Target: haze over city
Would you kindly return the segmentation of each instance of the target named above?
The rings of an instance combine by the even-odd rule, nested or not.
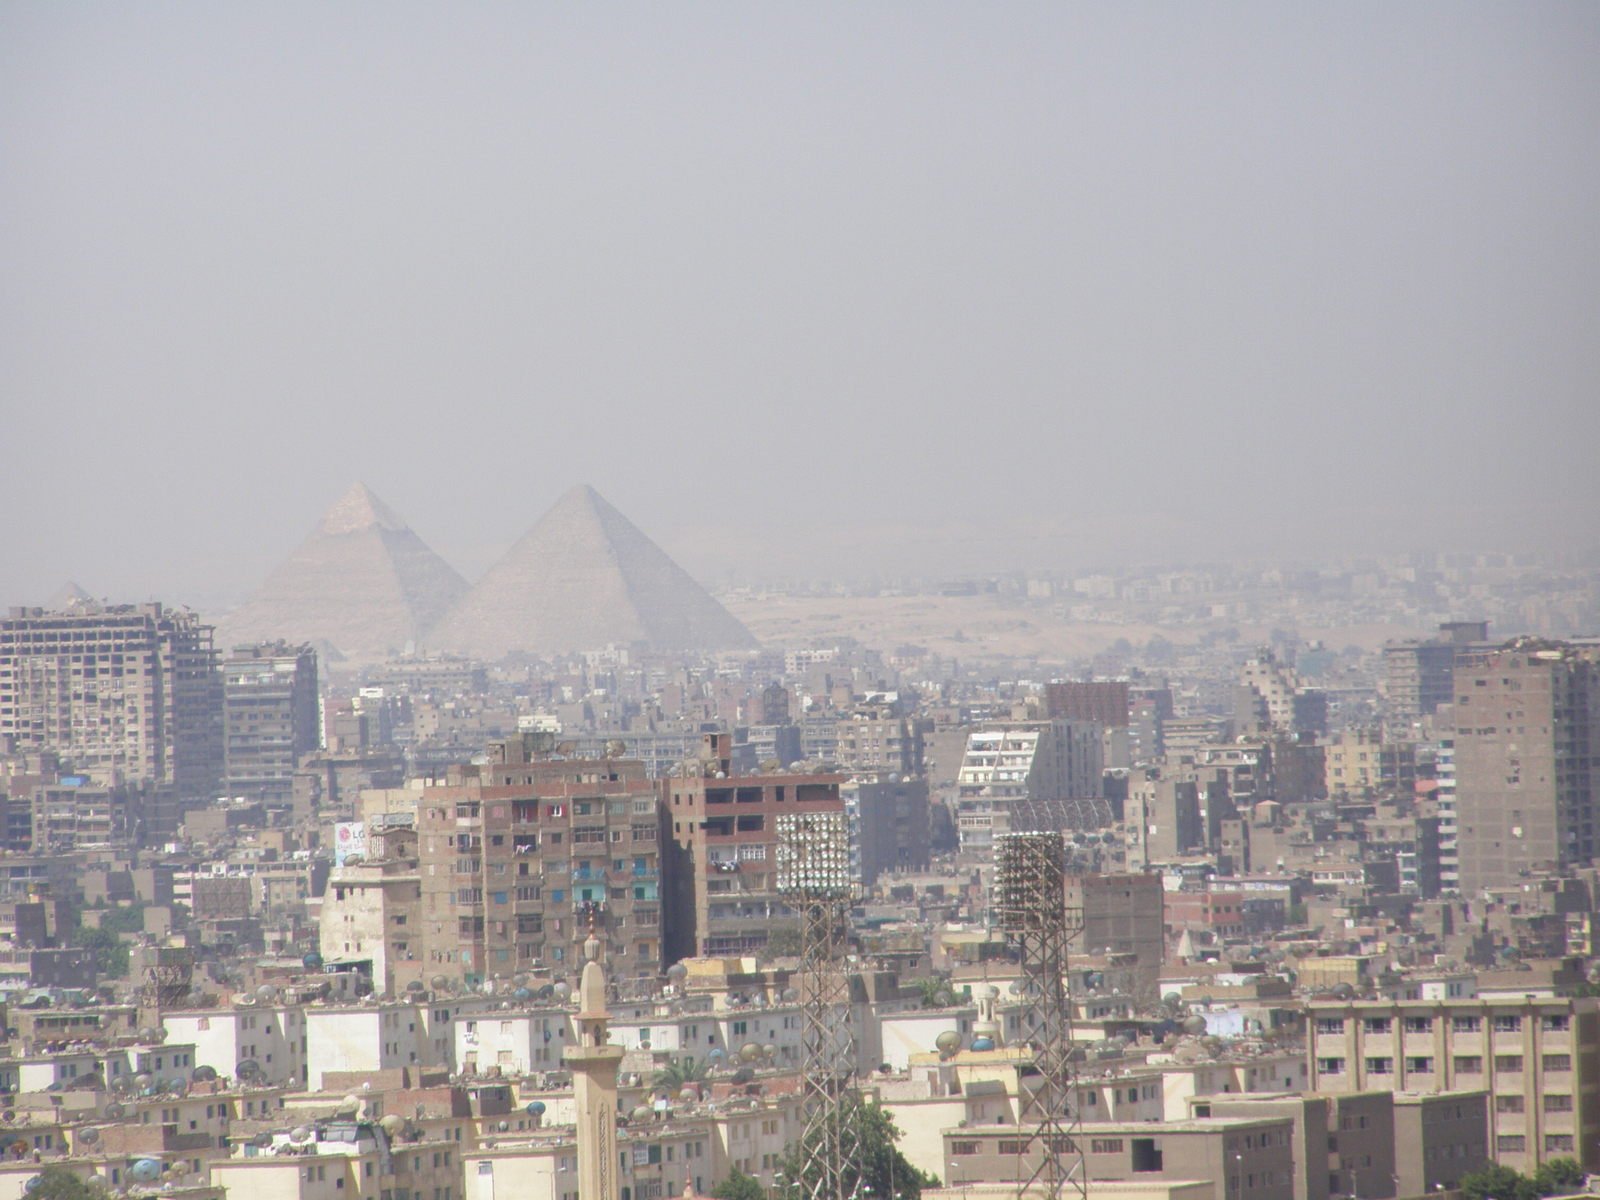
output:
[[[1593,469],[1600,191],[1600,19],[1591,5],[1341,6],[611,6],[601,9],[339,5],[103,7],[15,4],[0,12],[0,353],[10,506],[0,592],[37,603],[70,576],[98,595],[237,603],[355,479],[365,479],[471,580],[572,484],[591,481],[698,577],[710,581],[972,571],[1417,550],[1590,551],[1599,531]]]
[[[1600,3],[637,3],[12,3],[0,5],[0,1061],[0,1200],[1600,1200],[1600,81]]]

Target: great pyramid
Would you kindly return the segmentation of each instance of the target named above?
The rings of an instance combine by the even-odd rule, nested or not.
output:
[[[219,647],[278,638],[325,643],[350,660],[371,661],[399,653],[416,640],[467,590],[466,581],[428,546],[364,484],[356,483],[325,513],[315,529],[242,607],[219,622]]]
[[[622,514],[586,484],[567,492],[451,610],[427,638],[429,648],[493,660],[511,652],[556,653],[640,643],[655,651],[748,649],[756,644],[749,631]]]

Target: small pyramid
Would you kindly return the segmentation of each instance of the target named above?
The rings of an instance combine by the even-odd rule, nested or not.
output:
[[[56,612],[70,611],[94,605],[96,602],[93,596],[73,580],[68,580],[47,600],[44,607],[49,611]]]
[[[587,485],[579,485],[564,495],[452,609],[428,637],[429,648],[493,660],[515,651],[550,654],[641,643],[655,651],[748,649],[756,644],[748,630],[621,513]]]
[[[468,589],[465,580],[417,536],[398,515],[359,481],[328,509],[310,535],[243,606],[220,622],[219,646],[280,638],[327,643],[348,659],[368,662],[402,653]]]

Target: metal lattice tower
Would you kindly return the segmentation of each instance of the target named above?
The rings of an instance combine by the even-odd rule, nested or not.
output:
[[[849,910],[854,891],[849,865],[849,843],[844,812],[779,816],[777,824],[777,887],[801,920],[801,965],[799,985],[804,1059],[802,1066],[803,1127],[800,1142],[800,1178],[789,1185],[804,1200],[850,1200],[861,1174],[861,1156],[854,1110],[859,1101],[854,1084],[856,1047],[849,1007],[849,980],[844,968],[848,944]]]
[[[184,1002],[191,988],[194,968],[194,952],[190,948],[162,947],[157,950],[154,963],[146,968],[144,992],[147,1002],[161,1009],[173,1008]]]
[[[1076,1072],[1072,1061],[1073,1035],[1070,996],[1066,980],[1071,936],[1065,904],[1065,839],[1059,831],[1001,834],[995,841],[996,871],[992,912],[994,923],[1018,953],[1021,970],[1020,988],[1022,1041],[1033,1050],[1033,1073],[1025,1075],[1018,1099],[1019,1142],[1016,1196],[1052,1200],[1073,1196],[1086,1200],[1088,1180],[1082,1148]]]

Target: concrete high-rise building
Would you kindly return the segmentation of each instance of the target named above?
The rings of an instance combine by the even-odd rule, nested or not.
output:
[[[861,708],[834,721],[837,744],[835,761],[845,769],[861,772],[890,772],[902,775],[921,775],[923,768],[925,723],[916,718],[900,715],[887,706]]]
[[[1407,736],[1418,721],[1436,713],[1439,707],[1450,703],[1453,692],[1453,671],[1457,654],[1486,642],[1488,635],[1487,622],[1460,621],[1441,624],[1436,637],[1391,643],[1383,651],[1387,723],[1397,736]]]
[[[110,607],[83,605],[66,612],[14,607],[0,623],[0,745],[20,754],[50,750],[71,770],[109,785],[125,781],[168,785],[177,805],[157,805],[151,833],[174,832],[183,806],[214,799],[222,778],[222,677],[213,643],[213,629],[192,613],[151,603]]]
[[[1028,829],[1097,828],[1109,823],[1110,807],[1103,799],[1103,750],[1100,727],[1090,722],[1058,721],[1000,722],[983,725],[970,734],[958,778],[957,819],[961,851],[987,857],[992,851],[995,835]]]
[[[546,966],[560,972],[576,962],[578,948],[591,933],[603,940],[618,976],[654,976],[664,967],[660,801],[640,762],[616,759],[579,760],[542,757],[538,734],[490,744],[487,762],[419,792],[416,798],[424,949],[428,971],[475,979]]]
[[[708,735],[706,751],[698,774],[669,776],[660,780],[672,850],[665,863],[667,962],[696,955],[720,956],[754,954],[764,949],[775,925],[798,920],[777,890],[778,819],[783,815],[843,811],[840,789],[843,777],[832,774],[732,774],[729,735]]]
[[[1417,744],[1409,741],[1386,741],[1380,731],[1373,729],[1349,729],[1331,738],[1324,747],[1325,789],[1328,796],[1338,798],[1409,797],[1415,792]]]
[[[1072,873],[1065,877],[1067,923],[1075,932],[1075,950],[1084,954],[1134,955],[1145,979],[1153,987],[1164,960],[1165,945],[1164,916],[1165,893],[1160,875],[1137,873],[1096,874]]]
[[[1572,867],[1594,860],[1600,839],[1597,827],[1597,766],[1600,762],[1600,662],[1593,648],[1528,640],[1491,650],[1463,652],[1454,664],[1454,757],[1460,888],[1469,897],[1485,888],[1512,885],[1534,871]]]
[[[1239,688],[1253,694],[1255,704],[1259,706],[1257,715],[1262,727],[1241,731],[1261,732],[1268,728],[1287,730],[1294,728],[1294,698],[1300,683],[1293,668],[1280,660],[1270,650],[1263,650],[1241,666]]]
[[[1434,797],[1439,819],[1440,853],[1440,887],[1443,892],[1453,894],[1459,891],[1460,883],[1459,848],[1459,829],[1453,731],[1440,736],[1433,749],[1433,767],[1435,784]]]
[[[1154,863],[1166,863],[1204,849],[1206,832],[1199,781],[1193,771],[1183,768],[1167,769],[1151,766],[1130,771],[1127,796],[1124,806],[1124,820],[1127,836],[1127,863],[1131,869],[1142,870]]]
[[[223,663],[224,758],[227,793],[275,805],[291,803],[293,776],[301,757],[319,748],[321,727],[316,653],[310,645],[293,646],[281,642],[237,647]]]
[[[930,863],[931,813],[927,781],[882,775],[860,775],[852,777],[840,787],[850,835],[851,866],[858,882],[870,887],[882,873],[926,869]]]

